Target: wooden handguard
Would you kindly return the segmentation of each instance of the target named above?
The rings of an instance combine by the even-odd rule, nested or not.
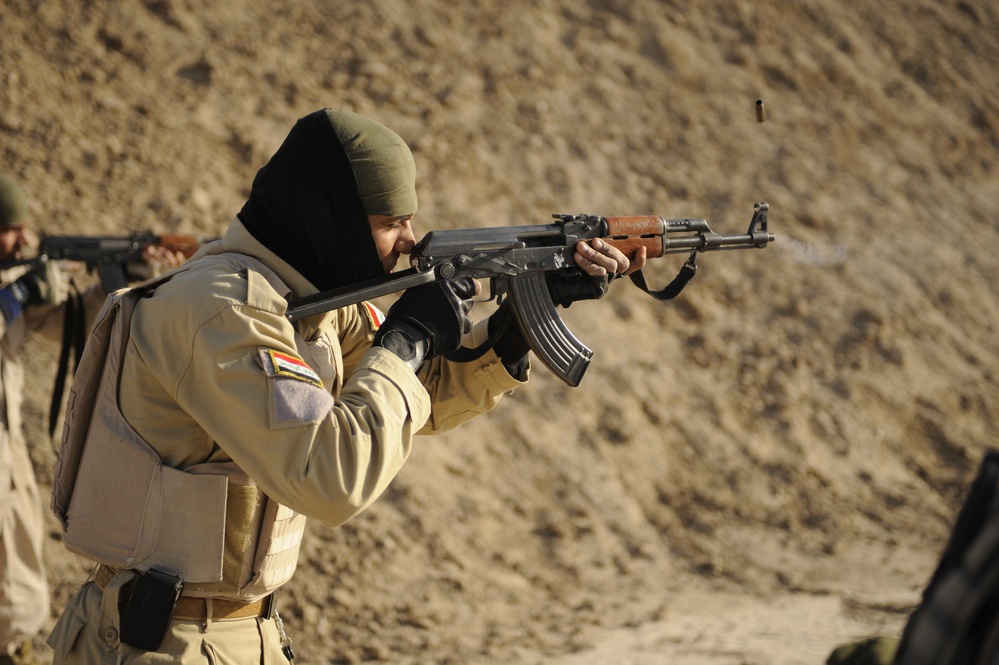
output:
[[[182,234],[160,234],[158,244],[171,251],[182,253],[186,258],[190,258],[200,247],[203,242],[197,237],[192,235]]]
[[[666,229],[664,219],[658,216],[625,216],[623,217],[605,217],[609,231],[609,236],[602,239],[626,254],[629,259],[633,259],[639,247],[647,247],[647,258],[656,258],[664,256],[664,238]]]

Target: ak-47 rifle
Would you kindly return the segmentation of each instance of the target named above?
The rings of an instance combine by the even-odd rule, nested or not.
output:
[[[666,219],[656,216],[604,217],[585,214],[554,214],[554,224],[431,231],[422,238],[411,254],[411,267],[371,281],[290,301],[286,316],[291,321],[439,280],[467,276],[490,281],[490,300],[508,300],[516,321],[532,350],[550,370],[571,386],[578,385],[594,353],[575,337],[559,317],[547,288],[546,275],[552,273],[579,274],[573,258],[577,241],[599,238],[620,249],[630,259],[640,247],[646,247],[648,259],[676,253],[691,253],[678,276],[661,291],[650,291],[640,270],[630,276],[635,285],[660,300],[675,297],[695,273],[697,252],[765,247],[776,238],[768,230],[768,203],[755,203],[754,213],[746,234],[719,234],[712,231],[704,219]],[[493,339],[473,350],[461,349],[449,358],[467,360],[485,352]]]
[[[182,234],[157,234],[147,231],[138,231],[126,236],[71,236],[55,235],[45,236],[40,240],[37,257],[7,262],[0,265],[0,271],[20,265],[27,265],[43,259],[74,261],[84,263],[88,271],[98,273],[104,291],[110,293],[128,285],[126,269],[127,264],[141,261],[144,250],[150,246],[160,246],[190,258],[202,244],[209,241],[192,235]]]
[[[205,241],[195,236],[182,234],[157,234],[147,231],[139,231],[127,236],[68,236],[54,235],[44,237],[39,241],[38,257],[19,262],[24,265],[45,256],[50,260],[67,260],[85,263],[88,271],[97,273],[103,288],[108,294],[128,285],[126,264],[141,261],[144,250],[151,245],[160,246],[175,252],[179,252],[189,259]],[[0,269],[13,266],[3,265]]]

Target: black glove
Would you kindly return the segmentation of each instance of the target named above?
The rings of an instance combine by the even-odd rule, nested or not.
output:
[[[580,270],[566,273],[558,272],[546,274],[547,287],[552,300],[555,305],[568,308],[572,303],[581,300],[599,299],[605,295],[609,287],[609,277],[606,275],[599,277],[590,276]]]
[[[393,352],[415,369],[423,360],[433,358],[460,347],[463,335],[471,331],[472,323],[468,316],[473,304],[471,299],[475,293],[475,284],[471,277],[452,280],[443,280],[409,289],[392,306],[374,339],[374,345],[383,347]]]
[[[510,309],[509,300],[505,300],[488,321],[488,334],[492,336],[498,332],[501,326],[506,326],[493,345],[493,349],[511,376],[517,379],[522,379],[529,366],[528,357],[530,347],[523,335],[513,313]]]

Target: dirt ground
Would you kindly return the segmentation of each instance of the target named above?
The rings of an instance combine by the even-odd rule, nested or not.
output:
[[[706,218],[717,232],[744,233],[756,201],[768,201],[777,241],[765,250],[708,254],[682,297],[663,305],[621,282],[603,301],[573,305],[564,320],[596,354],[580,388],[568,388],[541,368],[495,412],[449,434],[419,441],[411,460],[380,502],[341,529],[311,525],[296,577],[283,594],[282,609],[301,662],[816,665],[840,642],[873,633],[897,633],[929,577],[968,482],[999,431],[999,303],[999,4],[985,0],[752,0],[315,1],[165,0],[122,1],[1,0],[0,16],[0,169],[23,183],[39,233],[119,234],[141,229],[219,235],[247,196],[250,182],[298,117],[327,106],[363,112],[396,129],[415,149],[421,201],[417,229],[544,223],[557,212]],[[40,482],[49,489],[53,452],[44,429],[57,350],[35,339],[27,349],[31,377],[27,422]],[[64,551],[51,515],[48,563],[57,611],[85,578],[90,564]],[[649,270],[650,282],[665,284],[683,260],[672,256]],[[763,99],[767,120],[758,123],[755,100]]]

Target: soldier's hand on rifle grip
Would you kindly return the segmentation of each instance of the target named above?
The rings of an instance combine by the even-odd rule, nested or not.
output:
[[[473,329],[469,315],[473,303],[472,299],[481,289],[481,285],[469,276],[457,279],[439,281],[412,288],[404,292],[388,311],[386,318],[375,337],[374,345],[384,347],[397,355],[414,369],[423,361],[456,349],[461,345],[462,337]]]

